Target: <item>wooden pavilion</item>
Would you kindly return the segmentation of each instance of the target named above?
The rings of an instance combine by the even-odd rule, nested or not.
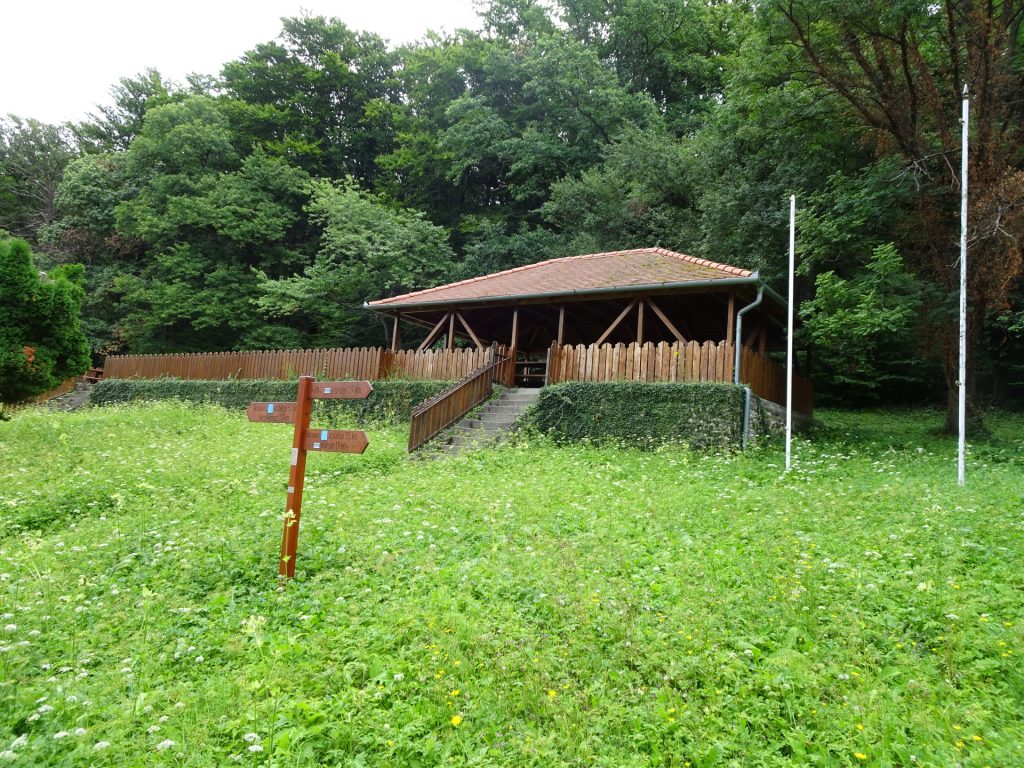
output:
[[[548,380],[549,349],[573,345],[598,347],[609,344],[655,344],[723,343],[732,351],[740,312],[744,313],[742,346],[760,353],[784,345],[786,301],[768,287],[755,272],[657,248],[643,248],[554,259],[368,303],[368,308],[393,319],[391,351],[401,350],[402,323],[411,323],[429,330],[419,349],[423,351],[440,343],[451,350],[460,338],[479,348],[495,344],[506,345],[514,362],[515,378],[519,383],[538,385]]]

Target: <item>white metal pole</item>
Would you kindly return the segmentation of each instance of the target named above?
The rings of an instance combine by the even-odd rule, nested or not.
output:
[[[958,444],[958,484],[963,487],[965,479],[966,429],[967,327],[967,226],[968,204],[968,136],[969,102],[968,87],[965,83],[963,94],[962,114],[961,207],[960,270],[959,325],[958,422],[959,433]]]
[[[964,89],[964,115],[962,120],[964,131],[961,153],[961,307],[958,312],[961,316],[961,327],[959,327],[959,369],[957,386],[959,412],[958,417],[959,437],[956,448],[956,482],[963,485],[966,479],[967,441],[967,238],[968,120],[971,110],[971,101],[966,83]]]
[[[795,238],[795,223],[796,201],[795,195],[791,195],[790,202],[789,264],[788,281],[788,319],[787,342],[786,410],[786,442],[785,463],[787,472],[791,469],[792,447],[792,398],[793,364],[794,308]]]

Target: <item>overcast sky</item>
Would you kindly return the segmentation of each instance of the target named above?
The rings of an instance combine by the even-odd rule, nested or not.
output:
[[[0,115],[11,113],[52,123],[82,119],[100,103],[109,103],[109,90],[119,79],[155,67],[167,78],[183,82],[187,73],[217,74],[221,65],[259,43],[278,37],[281,17],[299,15],[303,9],[315,15],[336,16],[353,29],[375,31],[394,45],[419,39],[428,29],[452,31],[461,27],[478,28],[472,0],[2,0],[0,23],[4,32],[0,47]]]

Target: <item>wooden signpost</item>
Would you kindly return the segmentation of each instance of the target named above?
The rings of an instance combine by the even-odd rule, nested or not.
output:
[[[373,390],[369,382],[315,382],[311,376],[300,376],[298,383],[298,402],[252,402],[247,410],[248,421],[266,423],[294,423],[293,442],[279,572],[281,576],[290,578],[294,576],[306,457],[307,451],[324,452],[364,453],[369,441],[364,432],[332,429],[311,429],[309,425],[313,399],[365,399]]]

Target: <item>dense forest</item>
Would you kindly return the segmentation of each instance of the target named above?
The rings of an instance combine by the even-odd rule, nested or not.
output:
[[[972,96],[970,270],[971,396],[979,403],[1011,403],[1024,397],[1024,207],[1022,0],[921,2],[793,0],[765,4],[708,0],[489,0],[480,6],[479,27],[399,47],[331,18],[284,18],[279,38],[255,46],[217,72],[171,83],[156,71],[125,75],[89,121],[56,126],[13,115],[0,121],[0,228],[33,244],[42,267],[85,264],[84,322],[94,354],[380,344],[384,329],[361,305],[367,300],[561,255],[655,245],[757,270],[776,288],[785,288],[788,195],[797,194],[801,361],[826,399],[850,402],[943,401],[955,380],[961,94],[966,85]]]

